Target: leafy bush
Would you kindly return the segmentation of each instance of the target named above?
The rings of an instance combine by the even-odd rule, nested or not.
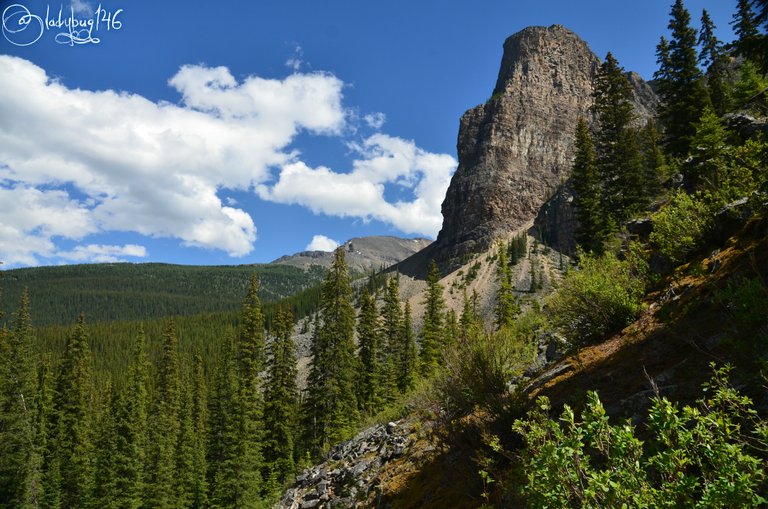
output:
[[[699,246],[705,233],[710,227],[712,222],[708,207],[701,200],[682,191],[677,191],[667,205],[653,216],[653,230],[650,236],[651,242],[656,245],[662,254],[677,262],[683,261],[685,257]]]
[[[643,293],[644,281],[633,273],[629,263],[617,260],[613,255],[607,254],[599,257],[588,255],[583,256],[578,270],[571,271],[562,282],[560,287],[549,302],[547,308],[551,323],[557,328],[573,343],[587,343],[603,338],[629,324],[641,309],[640,299]]]
[[[765,498],[766,462],[764,446],[768,437],[768,424],[758,419],[751,401],[727,385],[728,367],[716,370],[712,381],[704,387],[708,397],[695,406],[678,407],[665,398],[654,398],[647,423],[650,439],[643,442],[636,437],[635,428],[627,422],[611,426],[597,394],[591,391],[579,422],[570,406],[566,406],[558,420],[548,418],[549,403],[546,398],[539,398],[539,408],[531,413],[527,419],[515,421],[514,430],[522,435],[526,446],[523,456],[523,468],[528,482],[523,490],[530,507],[655,507],[659,508],[702,507],[742,508],[763,506],[768,502]]]
[[[753,278],[743,278],[729,282],[726,288],[716,293],[716,300],[727,308],[738,331],[742,334],[753,334],[759,327],[767,328],[766,319],[766,310],[768,310],[768,289],[757,276]]]
[[[520,317],[511,325],[493,333],[485,333],[478,329],[473,329],[467,338],[463,338],[454,350],[446,352],[446,369],[439,383],[439,389],[442,401],[449,410],[459,413],[470,411],[478,406],[498,415],[504,411],[509,391],[509,384],[511,380],[522,373],[523,369],[529,365],[535,352],[534,345],[535,332],[543,325],[543,315],[534,311],[530,311]]]

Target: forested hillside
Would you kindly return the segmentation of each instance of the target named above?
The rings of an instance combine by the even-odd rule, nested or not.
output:
[[[260,297],[266,301],[275,301],[295,294],[320,282],[326,269],[312,266],[306,270],[288,266],[266,265],[218,266],[188,266],[150,263],[146,264],[112,263],[17,269],[4,271],[1,275],[4,295],[0,310],[9,313],[26,287],[35,308],[34,325],[62,325],[70,323],[82,312],[90,323],[107,321],[146,320],[168,316],[185,316],[205,313],[236,310],[251,276],[257,274],[261,282]]]

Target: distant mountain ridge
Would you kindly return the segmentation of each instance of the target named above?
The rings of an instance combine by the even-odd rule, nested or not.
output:
[[[346,254],[347,263],[353,272],[364,273],[392,266],[427,247],[433,242],[429,239],[423,238],[413,238],[409,239],[391,236],[369,236],[353,238],[344,243],[342,247]],[[307,269],[313,265],[317,265],[327,268],[332,264],[333,256],[331,252],[317,251],[303,251],[295,254],[283,256],[270,263],[277,265],[287,265]]]

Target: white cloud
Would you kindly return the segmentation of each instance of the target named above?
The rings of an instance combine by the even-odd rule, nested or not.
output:
[[[308,251],[321,251],[330,252],[335,250],[339,246],[338,242],[326,236],[322,235],[314,235],[310,243],[304,248]]]
[[[182,245],[221,250],[236,258],[252,252],[258,234],[254,220],[238,201],[226,198],[226,191],[255,191],[261,198],[281,203],[301,204],[316,213],[385,221],[407,233],[436,234],[441,224],[440,205],[456,162],[451,156],[426,152],[412,142],[378,133],[354,145],[352,170],[347,173],[306,165],[292,144],[300,132],[344,138],[350,134],[349,112],[342,104],[344,83],[330,73],[294,73],[280,80],[252,76],[236,79],[226,67],[183,66],[167,83],[182,97],[178,104],[151,101],[139,95],[111,90],[91,91],[69,88],[29,61],[0,54],[0,259],[11,265],[32,265],[59,256],[121,257],[134,255],[117,251],[96,252],[86,241],[89,235],[108,232],[134,232],[150,237],[176,238]],[[56,245],[62,238],[83,242],[82,249],[64,252]],[[413,198],[389,201],[384,192],[394,186]],[[370,114],[363,121],[374,127],[385,122],[384,114]]]
[[[90,244],[83,246],[77,246],[71,251],[57,253],[57,257],[68,261],[81,262],[111,263],[121,261],[123,257],[145,258],[147,255],[146,247],[133,244],[127,244],[122,246],[114,245],[104,245]]]
[[[370,127],[378,131],[384,124],[386,120],[386,114],[379,112],[367,114],[363,117],[364,122]]]
[[[305,62],[304,62],[303,58],[304,54],[303,48],[299,45],[295,45],[293,55],[286,60],[285,65],[291,69],[295,72],[300,71]]]
[[[326,134],[340,134],[346,122],[342,103],[342,81],[327,73],[294,74],[281,80],[248,77],[238,82],[225,67],[184,66],[168,83],[182,95],[182,104],[155,103],[138,95],[107,90],[95,92],[69,88],[46,75],[44,70],[21,58],[0,55],[0,188],[19,182],[23,185],[2,191],[32,195],[37,192],[52,200],[45,216],[55,218],[75,212],[78,218],[63,233],[47,226],[30,228],[28,223],[39,215],[32,203],[17,202],[17,214],[0,218],[3,239],[17,238],[20,242],[0,244],[0,258],[20,264],[34,264],[37,256],[49,256],[54,250],[52,236],[78,238],[100,231],[133,231],[149,236],[178,238],[185,245],[224,250],[233,257],[251,253],[257,231],[251,216],[231,203],[225,205],[216,193],[223,188],[245,190],[269,177],[269,168],[292,162],[297,156],[287,148],[301,130]],[[70,198],[64,184],[87,196],[88,207]],[[58,187],[56,193],[36,189]]]
[[[75,15],[86,16],[93,16],[94,12],[94,9],[92,5],[86,1],[82,0],[73,0],[71,3],[71,7]]]
[[[311,168],[301,161],[292,162],[283,166],[277,182],[272,185],[260,185],[256,188],[261,198],[281,203],[304,205],[314,212],[344,217],[359,217],[365,220],[376,219],[392,224],[404,232],[436,236],[442,221],[440,207],[456,164],[455,159],[449,155],[426,152],[410,141],[381,134],[375,134],[364,141],[362,145],[351,145],[359,153],[350,173],[339,173],[325,167]],[[409,201],[388,202],[384,196],[386,184],[395,185],[412,190],[415,197]]]

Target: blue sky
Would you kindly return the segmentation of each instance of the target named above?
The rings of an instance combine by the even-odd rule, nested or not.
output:
[[[460,114],[491,96],[505,38],[527,26],[561,24],[577,32],[600,57],[611,50],[623,66],[650,79],[655,68],[654,47],[666,29],[671,0],[625,1],[402,1],[272,0],[201,2],[123,0],[46,2],[17,0],[0,2],[6,22],[0,41],[0,258],[7,267],[116,260],[203,264],[263,263],[310,246],[327,249],[351,237],[367,235],[435,236],[441,224],[440,205],[455,164],[455,144]],[[725,41],[733,38],[729,25],[735,0],[686,1],[697,27],[702,8],[708,9]],[[58,25],[60,9],[62,22],[73,16],[82,25],[80,33]]]

